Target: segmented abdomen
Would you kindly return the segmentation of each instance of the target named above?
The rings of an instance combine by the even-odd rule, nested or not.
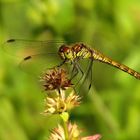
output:
[[[106,63],[119,69],[133,76],[138,79],[140,79],[140,73],[139,73],[134,70],[130,68],[125,65],[119,63],[105,56],[99,52],[98,51],[94,51],[93,55],[92,53],[94,59],[104,63]]]

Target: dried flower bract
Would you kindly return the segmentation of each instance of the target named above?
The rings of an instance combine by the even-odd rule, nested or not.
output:
[[[43,114],[58,114],[68,111],[77,106],[79,106],[79,105],[81,101],[81,97],[78,95],[74,94],[74,92],[72,92],[68,95],[66,97],[65,91],[61,91],[60,94],[59,94],[55,97],[46,97],[45,102],[45,110]]]
[[[99,140],[101,139],[101,135],[100,134],[96,134],[92,136],[82,137],[81,136],[81,132],[82,132],[78,127],[76,124],[67,123],[67,129],[66,127],[68,134],[67,139],[70,140]],[[49,140],[65,140],[66,138],[65,132],[64,128],[60,125],[58,125],[58,127],[52,130],[52,132],[50,136]]]
[[[54,130],[53,129],[51,135],[49,139],[50,140],[65,140],[66,139],[65,134],[64,128],[60,125],[59,124],[57,129],[56,127]],[[69,140],[79,140],[78,137],[79,139],[80,130],[79,130],[77,125],[75,124],[71,125],[73,124],[69,123],[67,125],[67,129],[69,136]]]

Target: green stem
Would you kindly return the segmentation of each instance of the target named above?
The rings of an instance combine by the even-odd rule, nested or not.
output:
[[[59,116],[61,116],[63,125],[64,132],[65,136],[65,140],[69,140],[68,126],[69,114],[68,112],[64,112]],[[60,92],[59,96],[61,96],[59,97],[63,99],[64,98],[64,94],[60,88],[59,94]]]
[[[61,115],[63,125],[65,136],[65,140],[69,140],[68,126],[69,114],[68,112],[63,112]]]
[[[63,120],[63,125],[65,136],[65,140],[69,140],[68,129],[67,122]]]

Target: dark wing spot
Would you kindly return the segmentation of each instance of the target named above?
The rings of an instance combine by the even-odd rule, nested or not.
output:
[[[25,61],[31,59],[33,57],[30,56],[28,56],[24,58]]]
[[[6,41],[7,43],[14,42],[16,40],[14,39],[10,39]]]

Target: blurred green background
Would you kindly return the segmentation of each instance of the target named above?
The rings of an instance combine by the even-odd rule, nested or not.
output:
[[[99,50],[111,58],[129,66],[134,69],[140,72],[140,0],[134,0],[75,0],[0,0],[0,44],[2,44],[9,38],[18,38],[38,40],[51,40],[59,39],[64,40],[67,42],[76,42],[81,41]],[[76,122],[84,131],[84,135],[90,135],[100,133],[104,140],[139,140],[140,138],[139,131],[140,133],[140,81],[125,73],[116,69],[101,63],[95,62],[93,68],[93,86],[89,94],[81,106],[73,110],[71,119]],[[44,106],[43,102],[44,94],[40,91],[42,90],[38,85],[36,80],[19,69],[18,68],[19,59],[4,52],[1,45],[0,52],[0,140],[45,140],[49,135],[51,128],[55,127],[58,122],[57,117],[45,117],[40,114],[43,110]]]

